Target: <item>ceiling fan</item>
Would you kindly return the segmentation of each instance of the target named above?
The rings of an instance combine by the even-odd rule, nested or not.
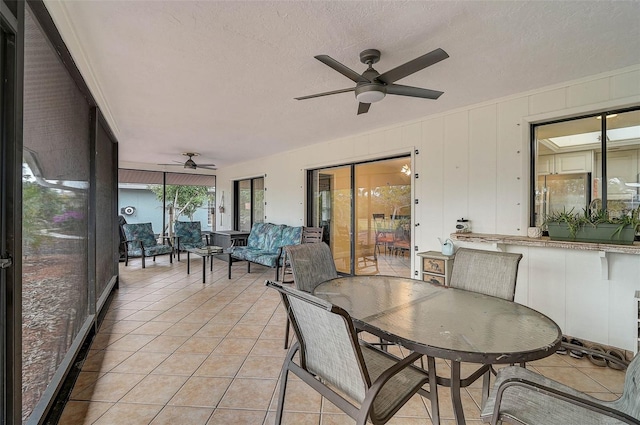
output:
[[[357,115],[367,113],[371,104],[382,100],[388,94],[414,97],[437,100],[444,92],[409,86],[393,84],[397,81],[449,57],[443,49],[439,48],[381,74],[371,66],[379,61],[381,54],[379,50],[373,49],[364,50],[360,54],[360,61],[368,66],[367,70],[359,74],[336,60],[326,55],[315,56],[316,59],[355,82],[356,86],[352,88],[343,89],[295,98],[297,100],[302,100],[346,92],[355,91],[355,95],[359,103]]]
[[[189,158],[185,162],[173,160],[174,163],[162,164],[157,165],[168,165],[175,166],[181,163],[185,169],[191,169],[196,170],[194,169],[200,168],[212,170],[217,170],[214,164],[197,164],[193,159],[193,157],[201,155],[197,153],[186,152],[181,155],[186,156]]]

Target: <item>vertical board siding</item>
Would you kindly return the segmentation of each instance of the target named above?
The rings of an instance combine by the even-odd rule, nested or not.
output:
[[[597,103],[606,101],[610,99],[610,78],[601,78],[603,79],[594,80],[580,84],[571,86],[567,88],[567,108]]]
[[[482,108],[471,110],[469,114],[469,174],[468,217],[472,222],[472,231],[480,233],[496,233],[497,206],[497,183],[498,179],[497,158],[497,114],[496,105],[494,104]]]
[[[444,117],[444,179],[442,183],[444,190],[444,218],[443,229],[445,234],[455,231],[456,220],[462,217],[468,217],[469,169],[469,143],[468,139],[469,115],[468,110],[450,115]]]
[[[520,98],[498,104],[497,115],[497,162],[499,171],[497,185],[497,234],[524,234],[528,219],[528,190],[530,157],[528,127],[524,122],[522,117],[529,115],[529,111],[527,98]]]
[[[388,156],[419,149],[420,153],[413,157],[412,172],[421,176],[413,181],[414,196],[421,201],[414,208],[414,222],[421,226],[414,228],[414,242],[421,251],[441,249],[436,237],[446,237],[454,231],[457,219],[464,216],[472,219],[472,229],[477,232],[525,235],[529,219],[529,166],[530,162],[529,119],[541,116],[550,119],[613,108],[617,103],[622,106],[638,104],[640,95],[640,66],[611,73],[505,99],[422,119],[423,120],[318,144],[218,170],[218,194],[224,189],[226,211],[222,228],[229,229],[232,222],[232,180],[267,173],[267,221],[295,225],[305,222],[305,170]],[[600,259],[592,253],[557,249],[511,247],[507,250],[525,254],[520,266],[516,300],[549,315],[567,334],[626,349],[633,349],[637,342],[637,313],[634,303],[634,291],[638,289],[637,278],[640,274],[640,257],[631,255],[609,254],[609,281],[601,280]],[[496,249],[486,244],[469,244],[475,249]],[[420,264],[412,260],[414,271]]]
[[[444,221],[444,187],[442,183],[444,179],[444,118],[438,118],[422,122],[422,140],[419,146],[420,154],[416,156],[416,168],[421,177],[416,181],[416,189],[419,194],[420,202],[418,211],[420,215],[416,219],[420,224],[417,234],[418,243],[421,251],[425,251],[433,249],[439,250],[437,238],[446,236]]]
[[[600,262],[598,252],[583,252],[568,250],[564,253],[566,257],[566,275],[565,279],[566,291],[566,313],[567,321],[563,331],[569,335],[578,335],[582,338],[591,341],[602,341],[608,339],[608,318],[606,312],[609,295],[608,290],[609,282],[592,278],[600,275]]]
[[[530,114],[534,115],[538,114],[566,109],[566,88],[561,88],[559,89],[551,90],[529,96],[529,108]]]
[[[640,70],[633,71],[612,76],[610,79],[611,90],[610,88],[611,99],[620,99],[640,95]]]

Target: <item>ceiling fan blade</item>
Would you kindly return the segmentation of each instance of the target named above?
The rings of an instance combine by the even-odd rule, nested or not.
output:
[[[297,100],[303,100],[318,97],[336,94],[347,92],[350,92],[355,90],[355,88],[349,88],[347,89],[343,89],[326,92],[310,95],[294,98]]]
[[[370,82],[370,81],[351,69],[327,55],[319,55],[314,57],[315,58],[348,78],[357,83],[360,82]]]
[[[397,95],[414,97],[430,99],[434,100],[439,98],[444,92],[416,87],[393,84],[388,86],[387,85],[386,90],[387,94],[392,94]]]
[[[445,51],[440,48],[438,48],[426,54],[388,71],[378,76],[377,80],[381,81],[387,84],[390,84],[407,76],[434,64],[448,58],[449,56]]]
[[[371,105],[370,103],[361,103],[363,102],[359,103],[357,115],[367,113]]]
[[[213,166],[205,165],[199,165],[198,163],[197,168],[201,168],[211,170],[217,170],[217,168]]]
[[[215,167],[216,165],[217,164],[207,163],[202,164],[198,163],[197,166],[200,167]]]

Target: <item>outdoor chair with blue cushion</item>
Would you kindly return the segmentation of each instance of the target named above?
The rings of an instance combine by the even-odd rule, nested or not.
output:
[[[299,245],[302,240],[302,226],[297,227],[267,223],[254,223],[248,237],[246,246],[233,246],[229,249],[228,278],[231,278],[231,270],[233,262],[238,261],[247,261],[247,273],[250,273],[250,264],[254,263],[269,267],[276,268],[275,279],[279,278],[280,267],[283,265],[283,247],[290,245]]]
[[[498,373],[494,388],[481,413],[481,419],[494,425],[500,421],[511,424],[546,425],[589,425],[640,424],[640,361],[637,354],[627,368],[622,396],[615,401],[605,401],[595,398],[524,368],[513,366],[501,369]]]
[[[142,257],[142,268],[145,268],[145,257],[153,257],[154,262],[157,255],[170,254],[170,261],[172,264],[173,252],[173,247],[169,244],[158,244],[156,237],[153,231],[151,223],[140,223],[136,224],[124,224],[123,229],[125,234],[127,249],[126,248],[125,266],[127,266],[129,257]],[[163,239],[168,240],[168,237],[163,237]]]
[[[386,423],[416,393],[431,399],[431,393],[421,387],[429,381],[429,375],[412,365],[421,355],[415,352],[402,359],[377,349],[359,340],[351,318],[345,310],[307,293],[272,282],[266,282],[267,286],[280,292],[282,300],[296,334],[297,341],[288,352],[282,368],[278,403],[275,424],[281,425],[289,372],[293,373],[356,421],[357,425],[363,425],[369,420],[375,425]]]
[[[176,221],[174,225],[174,236],[175,244],[174,242],[175,251],[177,251],[177,257],[180,262],[180,251],[183,250],[197,248],[202,248],[209,244],[208,238],[205,234],[206,240],[203,240],[203,236],[201,232],[201,221],[189,222]]]

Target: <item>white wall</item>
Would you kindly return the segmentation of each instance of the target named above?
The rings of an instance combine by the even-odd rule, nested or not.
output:
[[[448,237],[459,217],[470,218],[474,232],[525,235],[529,216],[529,123],[640,104],[640,65],[486,103],[365,134],[327,142],[218,170],[217,190],[232,194],[232,180],[265,175],[266,221],[294,225],[305,225],[305,170],[313,168],[387,156],[399,153],[412,153],[412,169],[420,175],[413,182],[415,195],[421,202],[414,207],[414,221],[421,224],[414,229],[414,241],[421,251],[440,248],[435,237]],[[565,334],[633,351],[637,334],[637,312],[633,295],[640,287],[640,255],[610,254],[610,280],[601,280],[599,252],[539,248],[512,247],[508,250],[525,254],[520,268],[516,300],[541,311],[556,320]],[[232,215],[231,200],[227,198],[224,228],[229,229]]]

